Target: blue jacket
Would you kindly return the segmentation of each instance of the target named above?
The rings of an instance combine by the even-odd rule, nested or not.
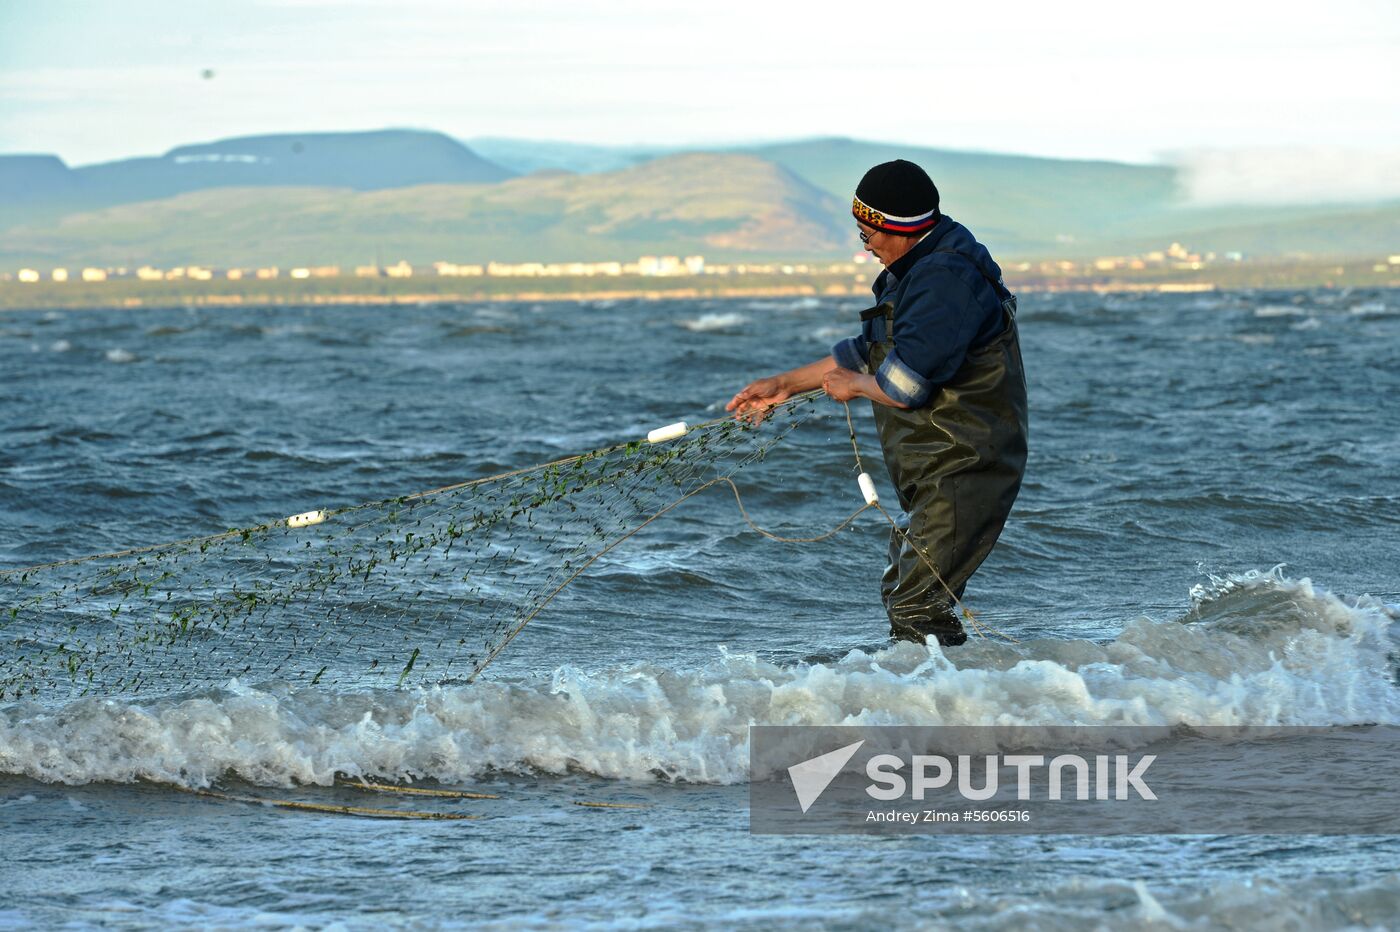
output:
[[[892,399],[914,409],[926,405],[937,388],[952,379],[970,351],[989,344],[1005,329],[1002,302],[1011,296],[1002,283],[1002,272],[985,247],[963,226],[946,216],[907,254],[881,273],[873,285],[877,305],[893,304],[893,347],[875,374],[878,386]],[[887,340],[883,315],[864,320],[861,336],[840,341],[832,351],[838,366],[868,374],[871,344]]]

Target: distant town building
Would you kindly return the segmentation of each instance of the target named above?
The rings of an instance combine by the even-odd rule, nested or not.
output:
[[[482,265],[470,264],[464,265],[442,261],[433,263],[433,268],[440,277],[467,277],[480,276],[485,273],[485,269]]]
[[[315,267],[297,267],[290,270],[289,274],[291,278],[302,280],[312,278],[325,278],[338,277],[341,269],[337,266],[317,266]]]
[[[67,268],[56,268],[52,270],[51,277],[54,282],[67,282],[69,275]]]
[[[18,281],[25,283],[36,283],[40,281],[41,275],[39,271],[31,268],[25,268],[18,271]]]
[[[385,274],[393,278],[407,278],[412,277],[413,273],[411,265],[405,260],[400,260],[399,262],[384,269]]]
[[[513,277],[532,277],[541,275],[544,271],[544,264],[532,262],[513,264],[490,262],[487,266],[487,274],[492,276]]]
[[[689,256],[683,260],[676,256],[640,256],[637,262],[637,274],[644,276],[667,276],[697,274],[702,274],[704,269],[704,256]]]
[[[86,267],[81,272],[81,277],[84,282],[99,282],[106,281],[108,277],[107,270],[93,267]]]

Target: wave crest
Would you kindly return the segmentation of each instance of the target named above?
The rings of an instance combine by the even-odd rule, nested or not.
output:
[[[1393,665],[1395,610],[1376,600],[1342,598],[1276,572],[1215,579],[1193,592],[1193,606],[1184,620],[1133,620],[1110,642],[1044,639],[1016,645],[983,641],[949,652],[908,644],[849,652],[831,661],[776,662],[752,653],[721,652],[715,661],[691,670],[644,662],[590,672],[562,666],[547,677],[407,691],[293,691],[239,684],[193,696],[144,702],[86,699],[55,710],[20,702],[0,710],[0,772],[63,783],[152,780],[204,787],[229,775],[263,785],[330,784],[340,775],[461,782],[493,772],[561,774],[576,769],[609,778],[731,784],[747,780],[749,725],[1340,725],[1400,722],[1400,697]]]

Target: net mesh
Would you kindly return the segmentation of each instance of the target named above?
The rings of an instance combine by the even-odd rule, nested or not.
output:
[[[424,685],[471,680],[591,561],[677,501],[759,460],[812,412],[810,395],[778,405],[759,426],[726,418],[694,428],[681,439],[658,445],[635,441],[528,469],[432,491],[323,512],[325,523],[293,528],[286,520],[173,543],[0,573],[0,699],[66,700],[86,695],[162,694],[240,681],[363,686]]]

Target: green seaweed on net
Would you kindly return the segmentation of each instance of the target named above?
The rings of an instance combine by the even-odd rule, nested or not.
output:
[[[222,685],[233,679],[304,686],[398,686],[471,681],[588,562],[688,493],[757,461],[811,413],[812,396],[801,396],[776,407],[761,425],[720,418],[663,445],[632,441],[536,467],[419,493],[325,511],[325,523],[295,528],[280,520],[181,541],[0,573],[0,699],[66,700],[87,695],[154,695]]]

